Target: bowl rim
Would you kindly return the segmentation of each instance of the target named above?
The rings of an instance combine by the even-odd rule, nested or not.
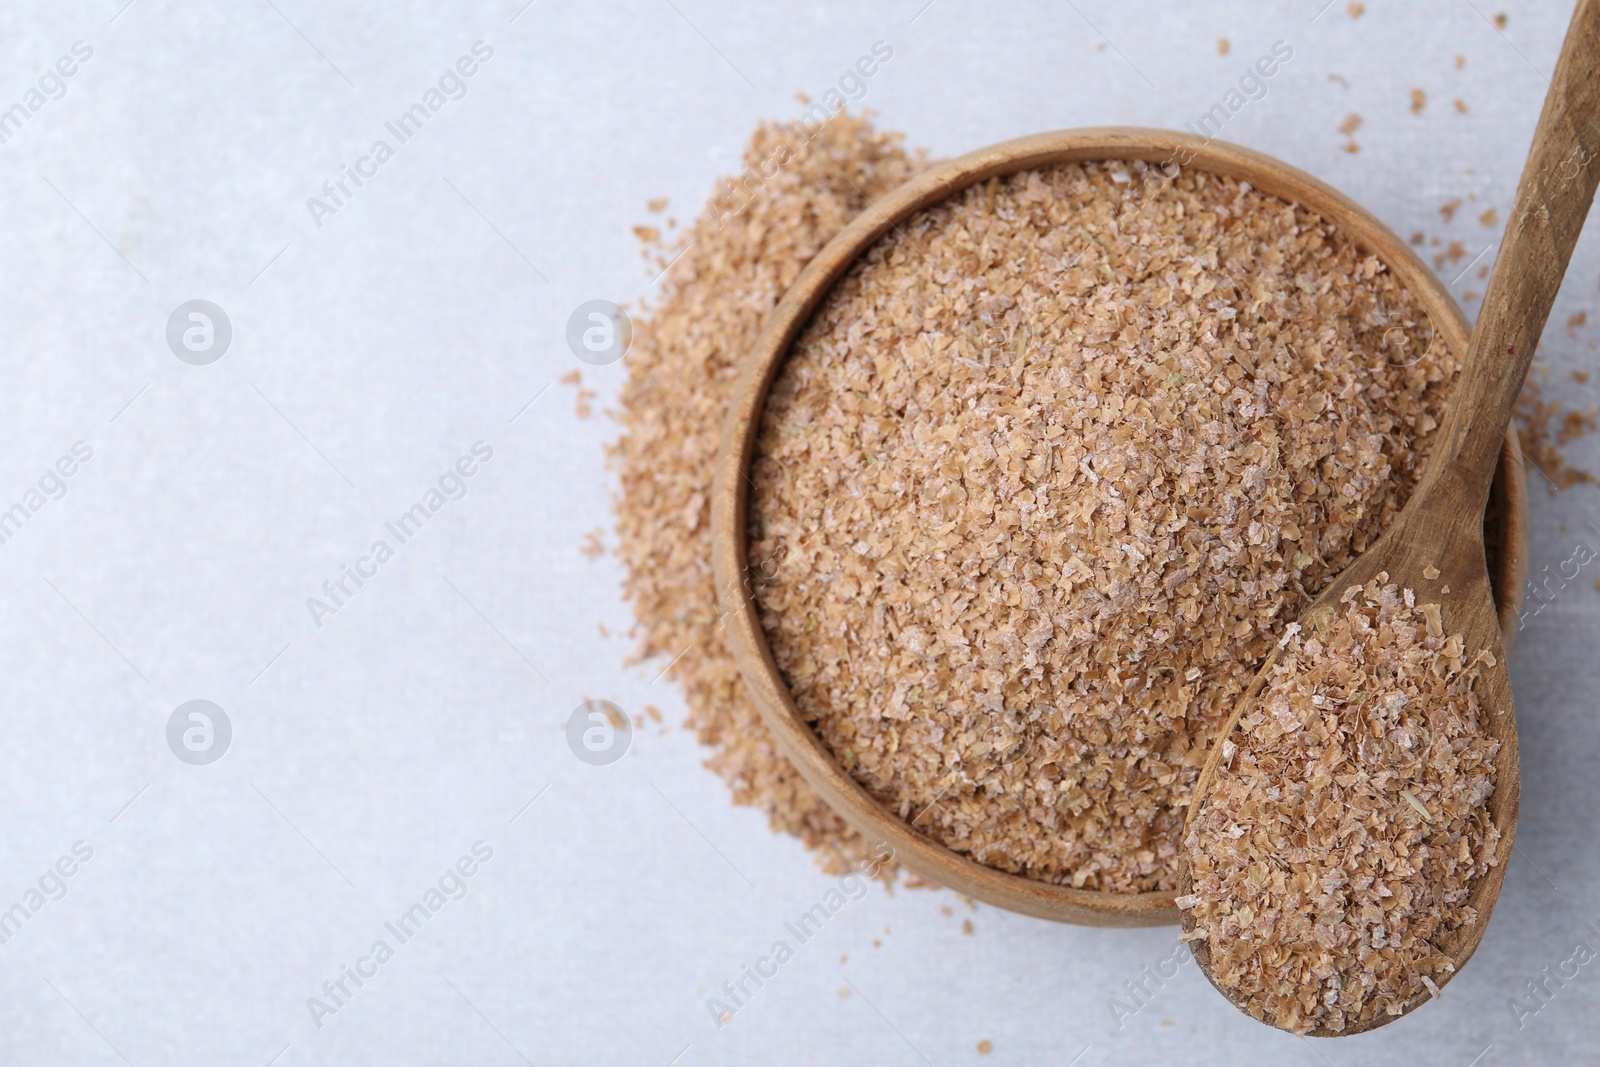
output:
[[[719,610],[733,654],[750,697],[781,750],[817,792],[873,846],[887,846],[898,861],[921,876],[998,907],[1045,919],[1097,926],[1177,925],[1176,890],[1131,893],[1078,889],[988,867],[924,835],[885,808],[839,764],[799,711],[777,666],[760,622],[748,573],[747,530],[751,463],[769,388],[794,341],[840,277],[873,243],[912,215],[992,177],[1073,162],[1096,160],[1139,160],[1158,165],[1175,164],[1249,182],[1252,187],[1311,210],[1373,254],[1406,285],[1430,317],[1449,350],[1464,358],[1471,329],[1458,303],[1417,254],[1374,215],[1331,186],[1275,158],[1235,144],[1162,129],[1116,126],[1057,130],[998,143],[933,166],[868,205],[803,267],[772,312],[744,362],[729,402],[715,465],[712,495],[712,557]],[[1527,516],[1526,475],[1514,426],[1497,462],[1491,497],[1500,502],[1497,559],[1491,569],[1504,644],[1509,648],[1518,623],[1526,578]]]

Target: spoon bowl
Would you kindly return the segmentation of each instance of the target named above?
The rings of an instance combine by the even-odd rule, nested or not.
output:
[[[1470,656],[1475,650],[1490,650],[1495,662],[1480,666],[1474,689],[1483,710],[1485,735],[1500,745],[1494,761],[1496,786],[1487,803],[1490,821],[1499,831],[1490,868],[1472,886],[1466,904],[1477,912],[1477,920],[1438,938],[1432,943],[1455,963],[1455,970],[1434,979],[1440,988],[1464,966],[1480,942],[1500,892],[1511,856],[1520,795],[1517,731],[1503,637],[1485,558],[1481,529],[1472,529],[1452,510],[1435,503],[1430,507],[1404,509],[1394,524],[1323,591],[1306,610],[1301,619],[1339,610],[1341,596],[1352,586],[1366,584],[1386,571],[1386,583],[1415,591],[1417,603],[1440,602],[1447,634],[1461,634]],[[1193,793],[1188,823],[1191,829],[1199,818],[1221,762],[1222,744],[1257,701],[1281,650],[1272,651],[1216,740]],[[1203,938],[1189,942],[1191,950],[1207,979],[1242,1010],[1249,1009],[1215,978],[1208,946]],[[1399,1017],[1384,1015],[1352,1024],[1336,1032],[1317,1027],[1306,1036],[1338,1036],[1365,1032]],[[1180,895],[1194,892],[1187,858],[1182,862]],[[1180,921],[1186,934],[1197,928],[1193,910],[1183,910]],[[1426,991],[1405,1004],[1403,1015],[1431,998]],[[1439,495],[1433,501],[1450,501],[1449,495]],[[1423,496],[1421,487],[1412,499]]]

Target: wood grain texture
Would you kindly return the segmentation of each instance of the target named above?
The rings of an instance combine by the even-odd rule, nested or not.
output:
[[[1469,655],[1486,648],[1496,656],[1495,665],[1484,668],[1474,688],[1484,710],[1488,734],[1501,743],[1489,813],[1500,834],[1493,867],[1472,889],[1467,903],[1477,911],[1478,921],[1435,943],[1455,961],[1457,974],[1481,941],[1502,887],[1511,856],[1521,791],[1514,705],[1505,653],[1510,637],[1494,604],[1479,518],[1489,497],[1496,456],[1503,452],[1513,408],[1600,180],[1600,6],[1600,0],[1579,0],[1521,178],[1515,204],[1462,369],[1418,487],[1392,526],[1304,611],[1302,622],[1322,608],[1337,608],[1341,593],[1386,571],[1390,581],[1415,591],[1419,603],[1440,602],[1445,633],[1462,633]],[[1220,760],[1221,744],[1215,744],[1197,785],[1189,816],[1191,827],[1202,809]],[[1218,738],[1227,737],[1259,697],[1266,673],[1280,653],[1273,652]],[[1214,981],[1207,946],[1199,939],[1190,944],[1203,971]],[[1342,1030],[1341,1035],[1371,1030],[1400,1016],[1385,1016]],[[1431,998],[1425,992],[1404,1006],[1407,1013]],[[1185,864],[1182,891],[1188,893],[1192,884]],[[1194,927],[1191,911],[1182,919],[1186,932]],[[1323,1030],[1311,1036],[1339,1036]]]
[[[791,345],[837,280],[871,244],[912,215],[990,177],[1085,160],[1142,160],[1156,164],[1173,163],[1247,181],[1256,188],[1312,210],[1383,261],[1423,307],[1451,352],[1459,357],[1467,351],[1467,322],[1452,297],[1408,246],[1369,213],[1327,185],[1275,159],[1238,146],[1153,128],[1103,127],[1045,133],[995,145],[932,168],[866,208],[807,265],[778,304],[746,360],[727,412],[712,497],[713,564],[728,640],[752,700],[784,753],[825,800],[870,842],[887,844],[901,863],[922,876],[999,907],[1051,920],[1102,926],[1154,926],[1178,922],[1174,891],[1125,894],[1078,889],[1039,881],[987,867],[923,835],[884,808],[838,765],[801,715],[772,656],[754,603],[746,553],[749,470],[768,390]],[[1518,619],[1526,572],[1526,487],[1515,439],[1509,437],[1502,448],[1496,485],[1501,553],[1495,574],[1508,641]]]

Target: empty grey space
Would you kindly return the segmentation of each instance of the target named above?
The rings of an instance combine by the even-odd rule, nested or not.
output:
[[[1327,179],[1403,234],[1461,242],[1465,253],[1439,271],[1470,313],[1504,221],[1570,12],[1570,3],[1369,0],[1357,19],[1343,1],[978,3],[974,0],[750,5],[725,0],[373,2],[286,0],[33,0],[0,8],[0,191],[4,204],[0,511],[22,505],[0,546],[0,707],[7,739],[0,798],[0,1016],[0,1062],[19,1064],[1022,1064],[1548,1064],[1600,1059],[1600,961],[1600,883],[1597,563],[1600,490],[1530,484],[1532,575],[1558,574],[1511,652],[1524,766],[1517,853],[1483,947],[1437,1003],[1371,1035],[1313,1043],[1262,1027],[1222,1001],[1165,929],[1122,931],[1056,925],[965,903],[948,892],[868,886],[802,944],[784,926],[841,885],[706,771],[663,663],[633,665],[617,561],[581,553],[587,532],[611,526],[610,419],[575,413],[574,368],[605,409],[627,366],[581,364],[565,341],[569,315],[592,299],[639,308],[655,274],[631,231],[659,196],[690,221],[761,119],[791,120],[879,40],[894,50],[859,103],[938,157],[1064,126],[1195,123],[1279,40],[1294,54],[1220,133]],[[1542,344],[1549,391],[1573,409],[1600,404],[1600,382],[1568,377],[1595,366],[1600,313],[1600,232],[1578,248]],[[589,699],[662,710],[610,764],[575,757],[567,718]],[[706,1002],[782,938],[794,955],[720,1028]],[[1600,438],[1567,445],[1573,465],[1600,471]],[[388,131],[432,90],[426,123]]]

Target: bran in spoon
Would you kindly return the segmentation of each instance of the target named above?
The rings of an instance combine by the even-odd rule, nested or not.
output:
[[[1186,938],[1206,943],[1213,980],[1254,1017],[1295,1032],[1337,1031],[1400,1011],[1418,996],[1436,994],[1455,966],[1439,948],[1440,939],[1478,920],[1468,893],[1492,863],[1499,835],[1488,810],[1499,743],[1489,738],[1472,686],[1479,663],[1494,663],[1491,652],[1468,653],[1459,635],[1446,636],[1438,604],[1422,604],[1382,576],[1365,587],[1355,584],[1309,633],[1292,624],[1258,701],[1223,745],[1221,765],[1185,844],[1194,891],[1177,899],[1196,924]]]

